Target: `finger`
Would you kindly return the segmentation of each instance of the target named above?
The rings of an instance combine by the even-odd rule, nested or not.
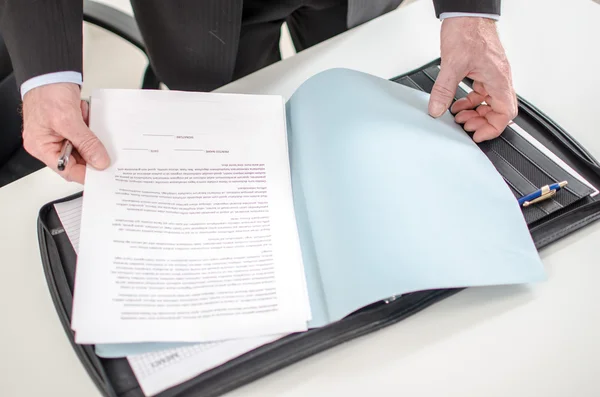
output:
[[[82,119],[76,119],[61,132],[65,138],[69,139],[72,143],[85,162],[97,169],[104,169],[108,167],[110,161],[107,151],[100,141],[89,129]]]
[[[489,124],[493,127],[496,133],[496,136],[499,136],[505,129],[510,121],[508,115],[500,113],[493,111],[486,113],[485,118]]]
[[[484,116],[491,111],[492,111],[492,108],[488,105],[480,105],[480,106],[476,108],[476,112],[481,116]]]
[[[461,111],[469,109],[473,109],[478,106],[484,101],[487,96],[485,92],[481,93],[476,91],[472,91],[465,97],[460,99],[453,104],[451,110],[453,113],[457,113]]]
[[[67,180],[79,183],[79,184],[84,185],[85,179],[86,166],[82,164],[75,164],[70,171],[68,178],[66,178]]]
[[[486,99],[486,102],[496,113],[505,115],[507,119],[511,120],[511,119],[515,117],[517,112],[516,107],[516,96],[514,99],[509,92],[504,92],[501,90],[497,93],[492,92]]]
[[[432,89],[429,104],[429,114],[433,117],[439,117],[447,111],[454,98],[459,82],[465,77],[464,74],[444,64],[442,64],[440,72]]]
[[[485,117],[477,116],[479,117],[474,117],[469,120],[464,124],[463,128],[467,131],[471,132],[476,131],[480,129],[486,125],[488,125],[488,121]]]
[[[501,135],[509,121],[507,116],[493,111],[488,111],[484,117],[478,117],[470,119],[463,127],[466,131],[474,131],[473,140],[478,143],[487,140],[493,139]]]
[[[85,165],[86,163],[80,155],[75,150],[74,152],[73,150],[72,155],[76,160],[78,164],[81,164]]]
[[[53,142],[45,143],[41,145],[29,144],[30,140],[25,140],[24,145],[27,152],[41,161],[47,166],[52,169],[56,171],[57,169],[60,152],[62,146],[60,142]]]
[[[498,69],[489,79],[484,86],[483,82],[477,81],[474,84],[474,90],[476,86],[479,92],[487,94],[485,101],[495,112],[507,115],[510,120],[517,116],[517,102],[515,93],[509,76],[503,75]]]
[[[68,181],[75,181],[83,184],[85,172],[85,163],[79,162],[81,158],[78,154],[73,153],[69,158],[64,170],[60,171],[58,169],[58,161],[60,154],[61,143],[57,142],[44,147],[47,149],[45,150],[35,150],[35,156],[47,165],[51,169]]]
[[[84,184],[86,168],[86,163],[80,155],[75,151],[73,151],[72,154],[77,163],[76,168],[73,172],[74,172],[74,178],[73,176],[74,181],[78,182],[79,183]]]
[[[79,183],[84,184],[86,165],[82,164],[77,161],[76,157],[72,156],[69,160],[64,170],[62,171],[57,171],[65,180]]]
[[[479,81],[474,81],[473,85],[473,89],[476,93],[477,92],[483,96],[484,98],[489,95],[483,83]]]
[[[469,120],[474,117],[480,117],[480,114],[475,110],[464,110],[460,112],[455,116],[455,121],[460,124],[464,124],[465,123]]]
[[[85,124],[89,126],[89,105],[87,101],[83,100],[82,99],[80,104],[82,116],[85,123]]]
[[[478,143],[496,138],[500,135],[496,128],[489,124],[486,124],[480,128],[475,132],[473,136],[473,140],[477,143]]]
[[[470,101],[469,97],[470,94],[465,97],[460,99],[455,102],[454,103],[451,108],[451,113],[456,114],[464,110],[474,109],[477,105],[472,104],[471,99]]]

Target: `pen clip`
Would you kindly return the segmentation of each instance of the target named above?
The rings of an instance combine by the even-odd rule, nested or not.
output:
[[[527,207],[530,205],[546,200],[556,195],[556,190],[550,190],[546,192],[545,192],[539,197],[535,199],[530,201],[526,201],[523,203],[523,207]]]

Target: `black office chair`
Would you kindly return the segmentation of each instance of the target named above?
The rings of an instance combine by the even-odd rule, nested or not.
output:
[[[21,134],[22,128],[20,93],[16,84],[9,55],[1,36],[0,38],[0,174],[0,187],[10,183],[44,167],[44,164],[27,153],[23,147]],[[105,29],[117,35],[145,52],[144,44],[136,23],[132,17],[113,8],[88,0],[84,0],[84,21]],[[148,65],[140,88],[147,89],[158,89],[160,83],[150,66]]]

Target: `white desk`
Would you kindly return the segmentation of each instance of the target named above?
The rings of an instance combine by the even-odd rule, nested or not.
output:
[[[313,357],[235,391],[230,396],[276,396],[295,397],[335,395],[486,396],[600,396],[600,344],[597,339],[600,334],[600,263],[599,256],[600,224],[595,224],[541,252],[549,274],[549,281],[535,286],[504,287],[466,290],[401,323]],[[43,170],[0,190],[2,262],[0,266],[0,396],[95,396],[99,394],[78,361],[62,330],[46,287],[37,247],[36,226],[37,211],[44,203],[79,190],[79,186],[65,183],[48,170]],[[511,61],[517,92],[541,108],[600,159],[600,133],[598,123],[600,80],[600,7],[590,0],[504,0],[501,33]],[[432,2],[424,0],[408,6],[224,88],[222,91],[276,93],[288,95],[307,77],[325,68],[345,66],[388,78],[421,65],[437,57],[439,24],[433,17]],[[580,80],[567,87],[562,83],[564,78]]]

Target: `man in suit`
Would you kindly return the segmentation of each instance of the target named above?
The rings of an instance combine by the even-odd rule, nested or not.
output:
[[[403,0],[131,0],[138,24],[142,33],[153,68],[162,82],[174,90],[211,90],[275,62],[280,58],[278,46],[281,23],[287,21],[296,49],[300,51],[335,35],[397,8]],[[26,150],[55,170],[63,139],[70,139],[76,150],[66,169],[60,173],[65,179],[84,183],[86,162],[98,169],[106,168],[110,161],[103,145],[87,127],[87,104],[79,98],[82,79],[82,0],[0,0],[0,29],[10,53],[23,100],[23,139]],[[512,85],[510,68],[496,31],[495,22],[500,16],[500,0],[433,0],[437,17],[441,19],[441,72],[433,89],[429,105],[429,114],[438,118],[448,109],[459,82],[466,76],[475,80],[474,91],[466,98],[456,102],[451,109],[457,122],[464,124],[466,130],[475,131],[474,140],[481,141],[498,136],[517,113],[517,101]]]

